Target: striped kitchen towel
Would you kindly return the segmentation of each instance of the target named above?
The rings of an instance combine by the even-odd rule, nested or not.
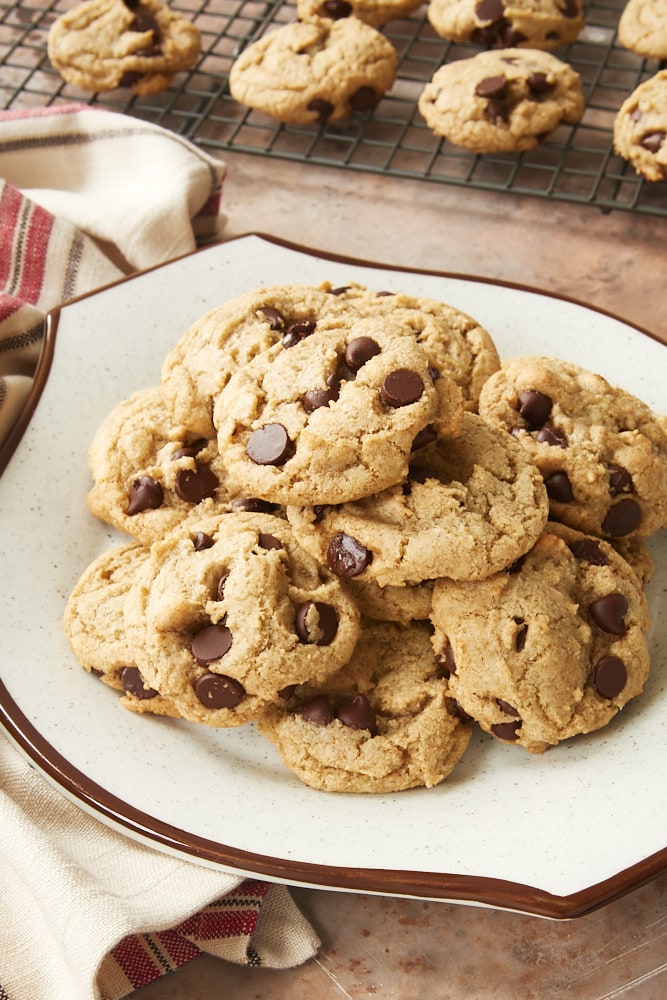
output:
[[[313,956],[320,942],[284,886],[215,870],[189,862],[136,841],[99,822],[53,788],[0,733],[0,1000],[118,1000],[205,952],[237,964],[273,968],[298,966]],[[224,967],[221,963],[220,981],[224,985]]]
[[[220,235],[226,220],[220,208],[226,165],[168,130],[103,109],[74,104],[0,113],[0,444],[25,401],[41,345],[45,311],[71,298],[125,275],[175,258]]]

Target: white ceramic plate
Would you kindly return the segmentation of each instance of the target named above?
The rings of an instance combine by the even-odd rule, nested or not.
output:
[[[381,796],[325,794],[308,789],[284,769],[273,747],[250,727],[221,731],[122,711],[115,693],[78,667],[61,632],[62,611],[71,588],[89,561],[120,538],[86,512],[86,447],[110,407],[137,388],[158,383],[162,358],[195,318],[214,305],[261,284],[359,281],[377,290],[394,289],[441,299],[470,313],[490,331],[503,357],[524,353],[553,353],[596,370],[660,410],[665,404],[667,348],[644,332],[581,304],[521,288],[466,278],[393,269],[330,258],[251,234],[187,257],[83,298],[51,313],[47,347],[30,409],[35,413],[5,449],[1,482],[0,605],[2,609],[0,717],[13,740],[43,773],[82,808],[133,837],[204,864],[296,884],[477,903],[553,916],[575,916],[626,892],[666,868],[667,748],[665,621],[667,554],[665,532],[651,543],[658,568],[649,590],[652,619],[652,675],[644,693],[601,733],[573,739],[538,757],[478,734],[450,779],[437,788]]]

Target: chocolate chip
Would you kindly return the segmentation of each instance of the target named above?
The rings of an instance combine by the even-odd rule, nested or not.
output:
[[[548,80],[547,73],[536,71],[528,75],[527,82],[528,87],[532,95],[540,96],[553,90],[555,84]]]
[[[297,684],[290,684],[278,691],[278,696],[282,699],[286,701],[290,699],[294,694],[296,690]]]
[[[519,626],[515,635],[514,643],[516,652],[520,652],[524,649],[527,637],[528,626],[527,625],[522,618],[515,618],[515,623]]]
[[[139,670],[136,666],[127,666],[122,669],[120,675],[120,679],[123,690],[128,694],[142,700],[152,699],[160,693],[152,688],[146,686],[143,678]]]
[[[196,680],[194,687],[197,698],[206,708],[213,709],[235,708],[240,704],[246,693],[242,684],[235,679],[225,675],[207,672]]]
[[[559,5],[565,17],[570,18],[574,18],[578,16],[581,10],[581,6],[579,0],[561,0]]]
[[[447,712],[464,723],[472,723],[474,718],[467,713],[456,699],[448,698],[446,701]]]
[[[325,0],[320,9],[321,16],[334,20],[342,19],[351,15],[353,10],[352,5],[345,0]]]
[[[505,48],[515,47],[527,40],[527,36],[514,27],[511,22],[503,18],[498,24],[496,29],[499,40]]]
[[[327,407],[332,402],[338,399],[340,388],[340,378],[334,373],[327,378],[326,383],[328,388],[307,390],[302,397],[302,404],[305,410],[310,413],[321,407]]]
[[[259,465],[272,465],[276,466],[284,464],[292,454],[293,444],[284,426],[278,423],[270,423],[256,430],[251,434],[246,447],[246,453],[251,460]]]
[[[196,455],[208,445],[208,440],[201,438],[189,445],[184,445],[177,449],[172,455],[172,459],[175,460],[185,457],[196,457]]]
[[[332,288],[328,289],[328,294],[335,296],[341,296],[346,294],[350,286],[338,286],[340,287]]]
[[[323,98],[315,98],[307,104],[307,110],[312,111],[316,113],[316,121],[320,123],[325,123],[334,111],[334,105],[329,101]]]
[[[198,465],[194,470],[184,469],[180,470],[176,477],[174,488],[177,495],[181,500],[193,504],[198,504],[204,499],[213,496],[219,484],[219,479],[211,469],[209,465]]]
[[[369,730],[372,736],[377,735],[377,722],[375,713],[365,695],[359,693],[351,701],[341,704],[336,711],[336,716],[345,726],[358,730]]]
[[[478,18],[483,21],[489,21],[493,22],[498,20],[503,16],[504,10],[504,6],[501,0],[479,0],[475,7],[475,12]]]
[[[501,710],[506,714],[518,718],[520,713],[517,709],[507,702],[500,698],[496,698],[496,703]]]
[[[478,83],[475,88],[475,95],[482,98],[502,98],[506,93],[508,82],[505,76],[500,75],[496,75],[491,77],[485,78]]]
[[[596,600],[589,605],[589,614],[596,625],[606,632],[618,636],[624,636],[628,630],[624,620],[624,616],[628,609],[628,600],[622,593],[610,593]]]
[[[209,535],[198,530],[193,537],[193,544],[196,551],[203,551],[210,548],[214,545],[214,539]]]
[[[160,483],[148,475],[144,475],[135,479],[131,484],[128,491],[128,506],[125,513],[129,516],[133,516],[148,509],[157,509],[162,505],[164,498],[163,489]]]
[[[200,665],[205,666],[222,658],[230,650],[232,643],[232,633],[224,624],[214,624],[203,627],[193,638],[191,645],[191,652],[195,659]]]
[[[440,652],[435,654],[435,658],[443,675],[449,677],[456,674],[456,664],[453,649],[448,641]]]
[[[413,441],[411,451],[416,451],[436,441],[438,437],[437,431],[433,425],[428,425],[417,434]]]
[[[258,498],[242,498],[233,501],[231,505],[233,509],[245,512],[249,512],[272,513],[276,511],[277,505],[268,501]]]
[[[278,538],[270,533],[260,532],[258,536],[258,542],[261,548],[268,550],[279,550],[284,548],[283,542]]]
[[[428,371],[431,378],[434,382],[441,378],[441,373],[439,369],[431,364],[428,364]]]
[[[399,408],[414,403],[422,396],[424,389],[424,384],[421,376],[417,373],[407,369],[400,369],[389,373],[383,381],[380,393],[384,403],[393,408]]]
[[[603,532],[613,537],[621,537],[635,531],[641,522],[642,512],[637,502],[632,499],[627,498],[612,506],[609,510],[602,524]]]
[[[317,524],[323,521],[328,509],[328,505],[318,504],[320,505],[314,505],[313,510],[314,518],[313,523]]]
[[[596,539],[587,537],[574,541],[568,546],[575,557],[591,564],[600,566],[608,564],[608,559],[601,549]]]
[[[330,569],[339,576],[348,578],[357,576],[365,570],[372,560],[372,553],[354,538],[340,531],[332,537],[327,550],[327,564]]]
[[[224,591],[226,583],[229,577],[229,572],[224,572],[220,577],[217,584],[216,591],[216,599],[219,601],[223,600],[224,596]]]
[[[621,493],[628,493],[633,491],[633,481],[631,476],[627,469],[616,463],[612,463],[607,466],[607,470],[609,474],[609,492],[611,496],[615,496]]]
[[[552,399],[547,395],[537,390],[527,390],[522,392],[518,395],[519,411],[520,415],[524,418],[532,429],[536,429],[544,424],[550,415],[552,407]]]
[[[372,358],[381,352],[381,348],[373,338],[365,336],[355,338],[348,343],[345,352],[345,361],[352,372],[356,372]]]
[[[563,432],[553,427],[544,426],[536,436],[536,440],[542,443],[546,443],[551,446],[556,446],[562,448],[567,448],[567,438]]]
[[[291,322],[286,329],[282,340],[282,344],[285,349],[293,347],[308,337],[314,332],[316,325],[315,320],[301,320]]]
[[[615,656],[605,656],[600,659],[594,668],[594,682],[597,692],[603,697],[611,699],[620,694],[627,682],[627,671],[623,660]]]
[[[323,694],[312,697],[301,709],[301,716],[307,721],[315,724],[319,726],[326,726],[333,721],[334,716],[327,696]]]
[[[378,102],[379,95],[374,88],[368,85],[363,85],[356,90],[349,98],[349,103],[352,110],[358,112],[363,112],[373,110]]]
[[[547,476],[544,481],[548,497],[552,500],[563,503],[568,503],[572,501],[574,496],[569,478],[565,472],[559,471]]]
[[[319,646],[327,646],[334,640],[338,627],[338,614],[332,606],[322,602],[308,602],[297,607],[295,619],[295,629],[300,639],[306,643],[314,643]]]
[[[509,114],[509,108],[502,102],[491,98],[488,102],[484,112],[487,119],[492,122],[503,121],[508,120]]]
[[[263,314],[271,329],[275,331],[283,331],[285,328],[285,321],[283,317],[275,308],[268,306],[259,309],[258,311]]]
[[[654,154],[658,153],[661,148],[667,134],[665,131],[659,130],[645,134],[640,140],[638,144],[648,151]]]
[[[519,730],[522,724],[520,720],[515,722],[509,722],[497,723],[490,726],[491,733],[499,739],[507,741],[516,741],[519,736]]]

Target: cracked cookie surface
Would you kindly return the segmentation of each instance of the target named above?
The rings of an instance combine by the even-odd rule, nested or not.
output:
[[[361,318],[325,331],[319,328],[296,343],[279,343],[255,358],[232,376],[215,403],[213,419],[218,429],[218,447],[231,477],[260,498],[278,503],[299,502],[311,504],[338,503],[374,493],[403,478],[417,435],[431,425],[441,433],[457,434],[463,414],[462,393],[446,373],[433,373],[426,354],[409,332],[383,318]]]
[[[136,95],[146,95],[162,91],[168,87],[175,73],[190,68],[199,56],[201,40],[198,28],[185,17],[156,0],[85,0],[57,18],[49,31],[48,50],[50,62],[66,81],[86,90],[96,92],[129,86]]]
[[[472,728],[458,713],[430,644],[428,627],[417,624],[406,627],[388,623],[376,623],[364,629],[350,663],[321,686],[307,685],[297,689],[285,705],[273,705],[259,718],[260,731],[277,746],[287,768],[308,786],[334,792],[391,792],[419,786],[431,787],[447,779],[469,744]]]
[[[575,528],[612,538],[636,535],[647,537],[667,524],[667,437],[662,419],[634,395],[610,383],[600,375],[563,360],[540,356],[509,358],[485,385],[480,398],[480,413],[491,423],[511,432],[543,474],[549,498],[551,516]]]
[[[582,0],[501,0],[431,0],[427,9],[428,20],[441,37],[458,42],[469,42],[488,48],[530,48],[550,51],[575,41],[584,26],[584,13]]]
[[[667,180],[667,70],[662,70],[636,88],[620,107],[614,120],[613,133],[615,152],[632,164],[638,174],[652,182]],[[664,50],[667,54],[667,43]]]
[[[235,726],[251,720],[286,687],[313,679],[324,679],[348,661],[359,635],[358,608],[335,577],[298,547],[287,521],[267,514],[227,513],[191,519],[151,546],[149,558],[126,603],[126,618],[133,647],[140,651],[139,667],[147,682],[173,701],[184,718],[216,727]]]
[[[450,673],[450,690],[462,709],[494,737],[538,753],[570,737],[603,728],[632,699],[641,693],[649,671],[647,640],[648,619],[646,599],[635,572],[606,541],[551,523],[532,549],[511,572],[502,572],[482,582],[457,584],[441,579],[434,586],[432,613],[434,649]]]
[[[354,113],[372,110],[382,96],[394,84],[398,54],[387,38],[376,29],[353,16],[338,20],[301,21],[281,26],[248,46],[233,63],[229,77],[230,93],[240,103],[268,114],[280,121],[301,124],[334,122],[348,117]]]
[[[548,497],[539,471],[511,436],[486,424],[477,414],[465,413],[461,435],[431,443],[413,454],[407,479],[381,493],[353,502],[322,508],[287,506],[286,513],[302,546],[342,577],[375,581],[382,586],[415,583],[444,576],[456,579],[481,579],[509,565],[529,549],[541,533],[548,516]]]
[[[584,101],[580,78],[574,69],[550,53],[532,49],[507,48],[479,53],[475,56],[443,65],[423,89],[418,100],[419,111],[433,132],[456,144],[479,153],[502,151],[519,152],[534,148],[561,123],[576,123],[583,113]]]

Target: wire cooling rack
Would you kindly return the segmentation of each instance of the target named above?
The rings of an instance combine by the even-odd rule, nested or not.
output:
[[[321,126],[288,126],[240,105],[229,95],[228,74],[234,59],[247,44],[273,28],[296,19],[295,4],[272,0],[172,0],[172,6],[195,22],[202,35],[202,54],[194,69],[175,78],[171,89],[149,97],[134,97],[124,89],[93,96],[65,83],[50,65],[46,52],[48,30],[57,16],[72,5],[73,0],[21,0],[17,4],[0,0],[0,107],[12,109],[81,101],[105,107],[165,126],[210,151],[232,151],[333,167],[595,206],[605,213],[617,209],[652,215],[667,216],[667,183],[644,182],[629,164],[614,154],[612,144],[613,119],[624,98],[661,67],[657,61],[645,60],[624,49],[616,39],[616,29],[625,0],[590,0],[584,30],[573,44],[554,53],[579,71],[586,100],[585,114],[577,125],[559,127],[536,150],[521,154],[473,154],[433,135],[418,111],[417,100],[423,86],[443,63],[475,53],[479,48],[448,43],[436,35],[425,17],[425,6],[413,16],[388,23],[383,30],[398,52],[397,82],[372,113],[359,114],[343,122]]]

